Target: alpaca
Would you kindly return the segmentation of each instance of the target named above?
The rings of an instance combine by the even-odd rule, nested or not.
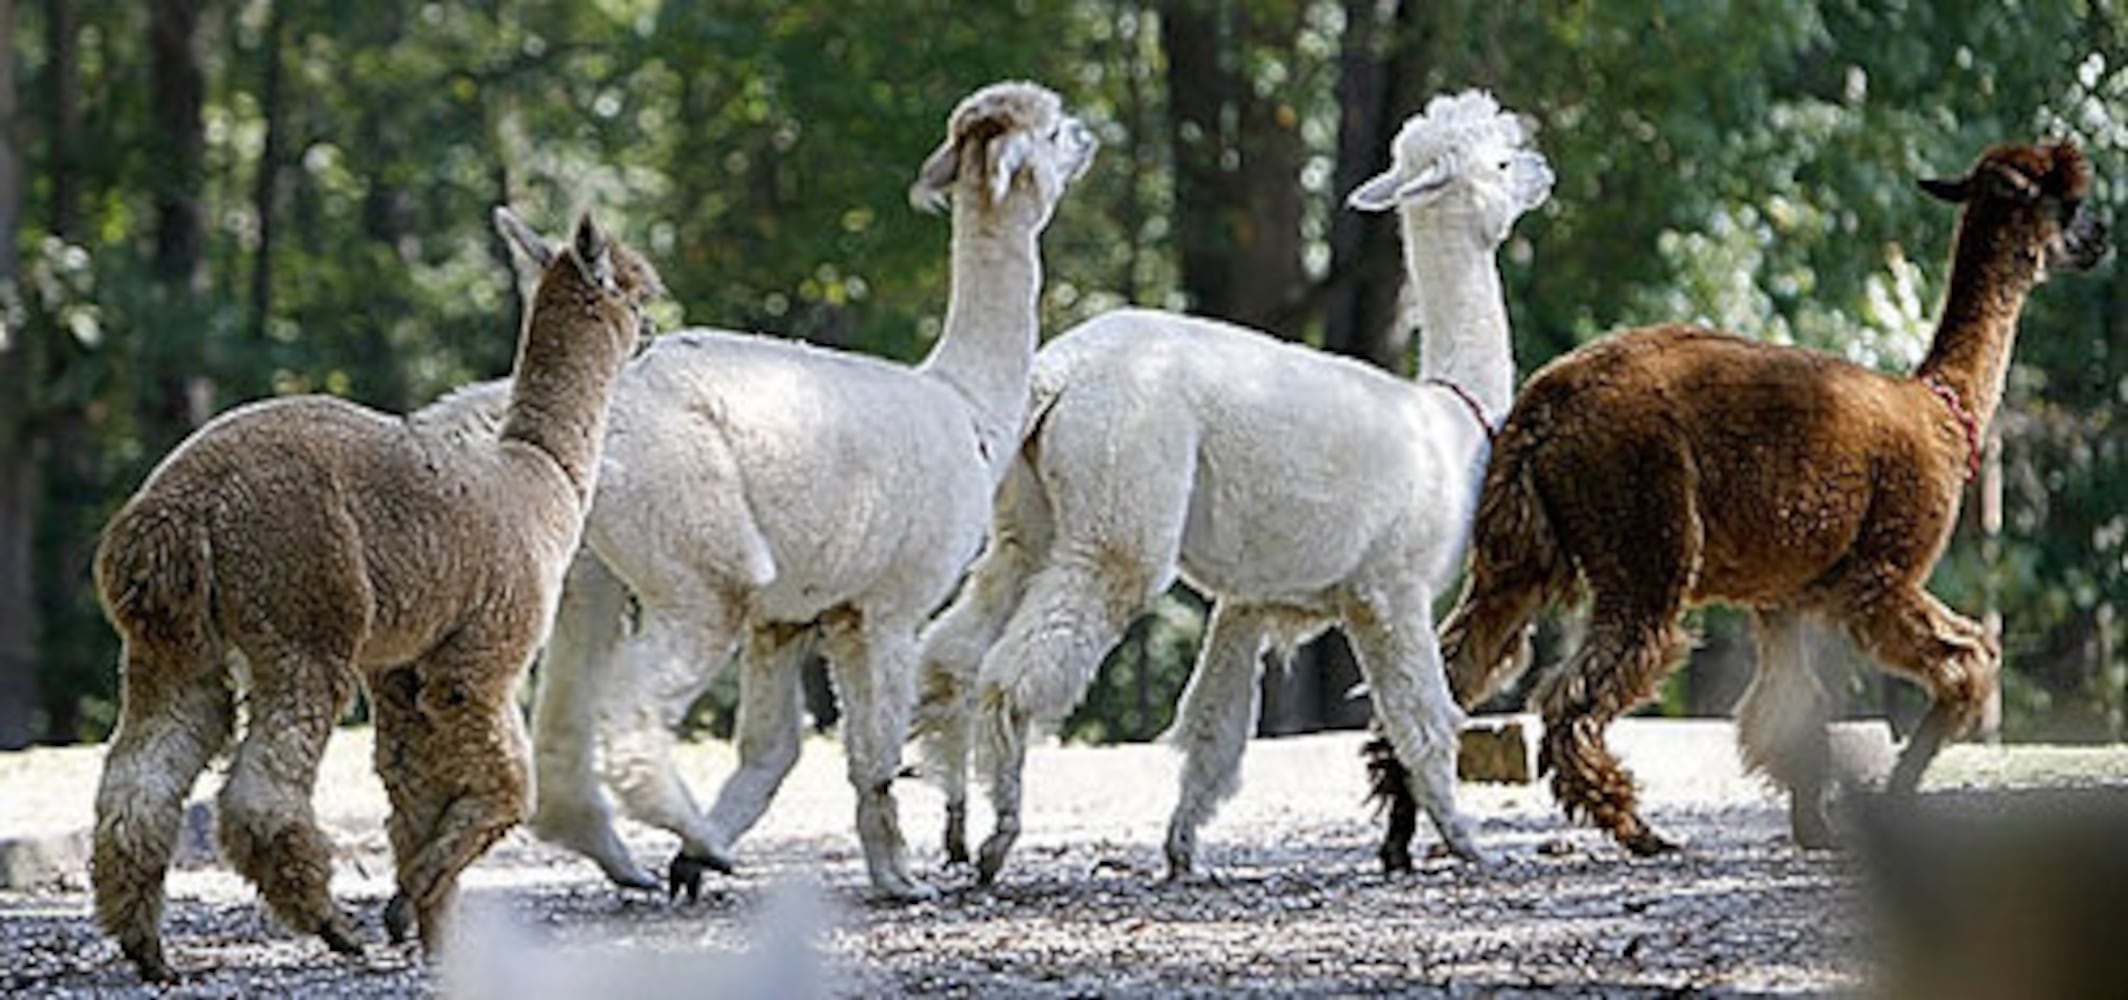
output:
[[[98,919],[146,979],[172,979],[159,937],[164,881],[189,787],[236,730],[240,686],[246,722],[217,805],[221,851],[283,922],[349,955],[362,951],[349,920],[329,896],[330,842],[316,826],[310,802],[320,754],[359,682],[370,690],[376,725],[376,766],[391,799],[389,830],[401,900],[387,916],[400,937],[412,912],[425,947],[434,950],[458,874],[526,812],[528,752],[511,693],[543,640],[597,475],[610,385],[638,344],[640,302],[661,288],[653,268],[585,219],[545,268],[518,345],[516,389],[498,433],[479,443],[426,433],[415,423],[326,396],[289,397],[245,405],[208,423],[169,454],[104,530],[94,568],[106,614],[123,638],[121,717],[100,780],[91,870]]]
[[[2024,299],[2053,269],[2088,270],[2107,250],[2104,225],[2080,203],[2091,179],[2083,156],[2072,143],[1996,146],[1959,180],[1922,182],[1929,194],[1961,205],[1950,285],[1931,349],[1912,379],[1882,374],[1810,350],[1764,345],[1715,331],[1674,324],[1631,331],[1579,348],[1533,375],[1500,433],[1481,497],[1467,587],[1442,632],[1457,699],[1466,707],[1484,699],[1518,670],[1518,642],[1539,606],[1585,587],[1592,607],[1586,642],[1533,696],[1546,722],[1540,757],[1567,812],[1586,815],[1637,856],[1675,849],[1638,816],[1634,783],[1603,742],[1608,721],[1649,698],[1686,641],[1677,621],[1685,607],[1718,602],[1749,607],[1759,644],[1759,673],[1737,709],[1744,760],[1789,792],[1792,836],[1803,847],[1833,845],[1825,809],[1829,767],[1826,697],[1805,660],[1801,631],[1814,619],[1839,625],[1884,667],[1921,681],[1932,702],[1887,781],[1894,794],[1910,794],[1942,743],[1968,729],[1998,679],[1999,651],[1978,625],[1950,610],[1922,589],[1950,534],[1983,429],[1997,408]],[[1408,815],[1393,766],[1378,766],[1378,793]]]
[[[1420,383],[1221,322],[1131,308],[1103,315],[1057,338],[1038,355],[1029,431],[997,500],[990,542],[958,599],[926,634],[923,672],[925,750],[948,790],[948,857],[965,861],[965,763],[973,736],[997,817],[977,860],[979,880],[992,882],[1020,831],[1021,774],[1029,725],[1068,713],[1125,627],[1180,575],[1218,602],[1170,737],[1185,752],[1180,795],[1165,841],[1170,877],[1191,871],[1197,830],[1236,788],[1241,753],[1255,716],[1261,652],[1273,642],[1283,650],[1333,624],[1346,628],[1400,756],[1414,765],[1412,787],[1457,855],[1485,860],[1454,802],[1453,752],[1462,715],[1452,701],[1433,640],[1431,603],[1460,558],[1494,419],[1508,405],[1516,372],[1494,255],[1518,216],[1546,199],[1553,175],[1518,121],[1480,91],[1436,98],[1398,133],[1392,168],[1353,191],[1348,204],[1363,211],[1399,210],[1408,270],[1421,309]]]
[[[893,794],[913,693],[917,627],[944,602],[981,545],[985,512],[1017,439],[1038,332],[1039,238],[1066,187],[1087,169],[1097,144],[1050,90],[1022,82],[981,88],[952,111],[945,140],[924,162],[910,197],[921,208],[951,204],[952,292],[940,341],[916,368],[764,337],[696,329],[660,337],[618,389],[605,471],[535,690],[536,808],[530,826],[537,835],[590,856],[620,886],[655,887],[618,838],[596,778],[594,744],[603,744],[605,777],[634,817],[680,835],[682,847],[667,868],[669,892],[697,895],[706,870],[732,871],[733,843],[758,820],[800,753],[800,665],[815,648],[827,655],[843,705],[849,779],[857,792],[856,823],[872,888],[885,899],[912,899],[933,892],[910,874]],[[737,767],[705,817],[672,766],[670,731],[741,645]],[[621,634],[629,594],[640,609],[634,634]]]

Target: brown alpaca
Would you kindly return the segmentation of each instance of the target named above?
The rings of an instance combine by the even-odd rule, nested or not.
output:
[[[2090,173],[2078,148],[2066,144],[2002,146],[1986,152],[1962,180],[1922,182],[1931,195],[1962,204],[1949,291],[1930,352],[1912,378],[1881,374],[1817,352],[1762,344],[1714,331],[1673,324],[1621,333],[1560,357],[1530,378],[1498,438],[1480,499],[1466,591],[1443,627],[1443,653],[1460,703],[1479,703],[1516,672],[1524,629],[1542,605],[1585,588],[1592,602],[1586,642],[1533,696],[1546,724],[1539,760],[1568,814],[1584,814],[1638,855],[1674,849],[1638,816],[1634,783],[1603,741],[1608,722],[1650,698],[1686,643],[1678,622],[1686,607],[1719,602],[1750,608],[1760,650],[1758,676],[1738,709],[1744,759],[1790,791],[1792,833],[1803,846],[1831,846],[1823,802],[1828,778],[1825,698],[1804,658],[1798,630],[1811,618],[1837,624],[1884,667],[1921,682],[1933,700],[1888,781],[1893,792],[1910,793],[1942,743],[1968,729],[1997,682],[1999,652],[1977,624],[1952,612],[1922,589],[1951,532],[1980,432],[1996,411],[2023,300],[2051,269],[2089,269],[2106,253],[2104,225],[2081,206]],[[1378,796],[1389,802],[1393,833],[1381,852],[1386,865],[1407,864],[1411,809],[1394,762],[1373,754]]]
[[[599,461],[610,386],[639,341],[638,303],[661,287],[650,266],[583,218],[569,247],[549,254],[518,346],[516,392],[498,436],[479,441],[441,437],[403,419],[329,397],[308,396],[251,403],[211,421],[171,453],[106,527],[94,567],[106,614],[124,640],[121,715],[101,776],[91,871],[99,920],[147,979],[172,978],[159,938],[164,879],[189,787],[234,731],[240,685],[246,725],[217,804],[221,851],[282,921],[350,955],[362,949],[347,918],[329,896],[330,844],[315,824],[310,801],[321,751],[360,682],[372,693],[378,769],[393,808],[388,822],[401,900],[386,915],[396,938],[405,932],[409,904],[426,947],[434,948],[459,873],[526,812],[528,755],[512,693],[545,635],[564,571],[575,550]]]

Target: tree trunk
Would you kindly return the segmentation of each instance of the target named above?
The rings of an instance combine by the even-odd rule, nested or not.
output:
[[[19,330],[0,332],[0,750],[21,749],[33,740],[33,714],[38,700],[35,643],[37,628],[35,579],[32,571],[39,472],[28,426],[32,349]],[[0,249],[0,285],[14,286],[20,270],[14,242],[21,214],[21,153],[16,125],[17,102],[14,81],[14,25],[12,0],[0,0],[0,233],[8,234]]]
[[[78,70],[78,26],[72,0],[46,0],[49,100],[49,165],[50,197],[48,223],[53,235],[64,239],[73,235],[78,225],[78,152],[80,137],[80,82]]]
[[[282,68],[283,4],[269,0],[268,20],[262,41],[264,47],[259,98],[264,134],[254,182],[253,201],[258,230],[258,244],[251,277],[252,340],[257,362],[269,366],[273,301],[273,262],[277,191],[282,158],[283,133]],[[257,394],[269,387],[271,370],[264,372],[247,394]]]
[[[203,76],[196,44],[202,0],[151,0],[149,18],[151,106],[160,168],[153,174],[154,238],[152,269],[167,299],[163,315],[169,319],[155,330],[141,355],[145,370],[137,404],[140,436],[149,455],[165,452],[202,419],[206,393],[184,373],[188,366],[195,372],[204,348],[205,327],[201,302],[205,289],[203,212],[200,197],[204,177]]]

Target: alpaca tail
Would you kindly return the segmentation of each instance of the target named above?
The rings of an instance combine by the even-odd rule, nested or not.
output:
[[[123,638],[120,721],[108,747],[98,791],[91,871],[98,920],[147,979],[167,979],[172,972],[163,957],[159,934],[164,879],[182,823],[184,801],[200,771],[226,744],[234,727],[234,697],[209,619],[211,584],[206,539],[189,519],[153,502],[130,504],[112,520],[98,549],[94,571],[107,614]]]
[[[1468,709],[1479,704],[1529,666],[1528,630],[1543,605],[1571,597],[1576,579],[1575,565],[1560,545],[1540,491],[1532,461],[1542,442],[1510,425],[1495,448],[1473,525],[1471,554],[1463,592],[1442,626],[1440,635],[1442,656],[1457,703]]]

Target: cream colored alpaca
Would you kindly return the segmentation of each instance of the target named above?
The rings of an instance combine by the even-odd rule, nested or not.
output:
[[[599,470],[610,385],[639,342],[638,302],[661,288],[652,268],[583,218],[567,248],[550,253],[518,345],[516,387],[497,435],[468,441],[331,397],[308,396],[253,403],[220,416],[176,448],[105,528],[95,572],[106,613],[124,640],[121,720],[109,747],[98,795],[92,875],[98,919],[147,979],[171,979],[159,932],[165,876],[188,789],[236,728],[238,687],[246,723],[217,806],[221,850],[282,921],[346,954],[362,950],[348,919],[328,894],[331,848],[310,807],[319,756],[359,682],[369,687],[376,720],[376,766],[393,806],[388,823],[400,898],[386,915],[395,938],[417,919],[424,946],[435,947],[458,874],[527,811],[527,748],[511,694],[543,641]]]
[[[856,791],[856,825],[873,888],[890,899],[930,894],[909,872],[890,784],[897,774],[912,701],[916,628],[943,603],[978,547],[996,483],[1016,444],[1038,332],[1039,238],[1066,186],[1089,165],[1096,143],[1047,89],[1009,82],[978,90],[952,112],[945,141],[925,162],[910,195],[921,205],[952,204],[952,291],[940,343],[915,369],[777,339],[701,330],[663,336],[624,381],[616,401],[605,474],[540,676],[534,725],[538,764],[536,833],[591,856],[617,884],[655,886],[618,839],[596,779],[594,745],[602,736],[605,775],[632,816],[680,835],[682,844],[668,871],[672,891],[696,892],[706,869],[730,871],[734,842],[757,821],[798,756],[801,734],[799,666],[815,647],[827,655],[843,705],[849,779]],[[742,645],[737,734],[740,763],[705,817],[671,764],[672,727]],[[630,592],[641,609],[634,634],[621,635],[621,611]]]
[[[1458,855],[1483,858],[1454,802],[1454,749],[1461,713],[1450,696],[1433,636],[1431,603],[1459,562],[1493,422],[1507,410],[1516,373],[1494,254],[1518,216],[1547,198],[1552,174],[1516,119],[1476,92],[1436,99],[1398,133],[1392,167],[1351,194],[1353,208],[1398,211],[1421,324],[1420,384],[1224,323],[1135,309],[1106,314],[1056,338],[1037,358],[1028,435],[998,500],[990,543],[961,595],[926,635],[923,678],[928,754],[948,787],[948,856],[965,858],[965,762],[974,719],[998,823],[977,858],[980,879],[993,879],[1020,831],[1020,779],[1029,725],[1066,715],[1123,629],[1180,574],[1218,602],[1170,737],[1185,751],[1181,792],[1165,844],[1172,876],[1191,870],[1197,829],[1236,787],[1241,752],[1253,723],[1261,652],[1337,624],[1346,628],[1399,757],[1413,766],[1412,790]]]

